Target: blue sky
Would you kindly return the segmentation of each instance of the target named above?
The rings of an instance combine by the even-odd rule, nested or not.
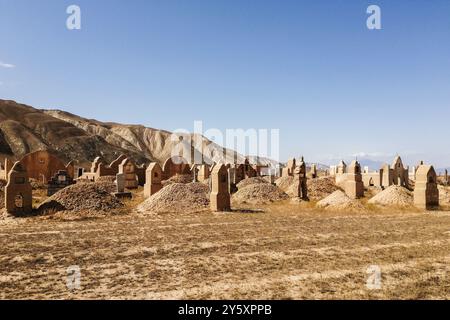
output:
[[[450,115],[450,0],[418,1],[331,1],[179,0],[133,0],[129,1],[83,0],[43,0],[39,1],[0,0],[0,97],[43,108],[59,108],[89,118],[126,123],[135,123],[170,130],[181,128],[192,130],[194,120],[202,120],[205,128],[257,128],[280,128],[281,144],[281,160],[304,154],[308,161],[331,163],[340,158],[367,157],[389,161],[397,152],[411,165],[422,159],[439,167],[450,166],[450,145],[448,123]],[[66,27],[66,8],[72,4],[80,5],[82,13],[82,30],[69,32]],[[381,7],[382,30],[368,30],[366,26],[367,8],[371,3]]]

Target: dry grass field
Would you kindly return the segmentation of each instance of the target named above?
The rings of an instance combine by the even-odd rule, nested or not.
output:
[[[370,211],[365,213],[331,213],[296,204],[285,203],[280,205],[260,206],[259,210],[212,214],[141,216],[135,213],[121,214],[105,217],[74,220],[46,217],[19,219],[6,218],[0,221],[0,299],[6,299],[271,299],[450,299],[450,212],[443,211],[432,213],[399,211],[395,212]],[[366,286],[369,265],[378,265],[382,272],[381,290],[369,290]],[[79,265],[81,272],[81,287],[77,290],[69,290],[66,284],[68,266]]]

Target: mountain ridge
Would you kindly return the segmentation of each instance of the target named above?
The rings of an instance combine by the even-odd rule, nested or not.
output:
[[[102,156],[105,160],[110,162],[122,154],[126,154],[132,157],[139,163],[146,163],[155,161],[161,164],[172,155],[172,151],[179,140],[174,140],[171,131],[152,128],[141,125],[129,125],[112,122],[104,122],[93,119],[87,119],[66,111],[55,109],[37,109],[25,104],[18,103],[13,100],[0,100],[0,158],[9,158],[13,160],[18,160],[28,153],[40,150],[48,150],[54,153],[67,162],[71,160],[79,160],[80,164],[87,166],[98,156]],[[206,163],[218,162],[234,162],[235,156],[239,164],[245,162],[245,157],[234,151],[228,150],[218,145],[204,137],[200,135],[202,151],[192,147],[191,153],[198,155],[207,148],[211,153],[204,159]],[[250,157],[251,160],[257,159],[261,165],[275,162],[264,158]]]

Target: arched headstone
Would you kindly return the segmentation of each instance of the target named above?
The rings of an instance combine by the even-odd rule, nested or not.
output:
[[[17,216],[30,214],[32,211],[32,188],[28,178],[28,174],[24,166],[20,162],[16,162],[10,171],[8,175],[8,182],[5,188],[5,207],[7,212],[13,215]]]
[[[162,177],[163,173],[161,168],[159,164],[157,163],[151,163],[147,169],[146,170],[146,182],[144,186],[144,197],[147,198],[151,196],[156,193],[162,189]]]

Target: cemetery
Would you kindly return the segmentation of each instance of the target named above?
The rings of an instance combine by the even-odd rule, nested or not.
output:
[[[328,196],[334,196],[339,205],[335,206],[325,205],[328,209],[335,208],[347,209],[346,204],[363,209],[370,205],[381,210],[396,207],[438,211],[445,210],[448,203],[447,197],[448,175],[438,177],[432,165],[421,163],[411,171],[403,165],[402,159],[397,155],[391,165],[384,165],[376,171],[370,172],[368,167],[362,168],[356,159],[349,165],[342,161],[326,170],[318,170],[316,164],[307,164],[303,157],[290,159],[284,166],[280,163],[279,176],[268,173],[264,166],[249,163],[248,157],[243,163],[191,164],[181,156],[168,158],[162,165],[156,162],[137,164],[125,154],[120,155],[112,162],[107,165],[100,155],[93,159],[89,167],[80,167],[76,158],[66,164],[48,151],[39,151],[28,154],[16,163],[7,158],[1,167],[0,175],[4,181],[4,207],[7,214],[14,216],[35,215],[49,210],[50,206],[49,201],[33,205],[33,191],[30,183],[36,179],[45,185],[49,199],[57,198],[59,194],[85,187],[100,186],[103,191],[108,190],[104,195],[109,199],[116,198],[113,202],[154,200],[166,188],[170,187],[172,196],[176,194],[174,188],[186,188],[180,194],[192,192],[201,193],[202,203],[200,211],[205,211],[203,205],[208,204],[210,212],[226,212],[239,211],[243,206],[293,201],[310,203],[318,208],[323,208]],[[173,204],[173,213],[183,214],[183,210],[178,210],[176,204],[180,199],[174,197],[170,205],[170,199],[164,199],[167,211]],[[57,205],[57,210],[64,210],[67,206]],[[69,207],[92,208],[88,206],[68,206]],[[205,187],[186,187],[192,185]]]

